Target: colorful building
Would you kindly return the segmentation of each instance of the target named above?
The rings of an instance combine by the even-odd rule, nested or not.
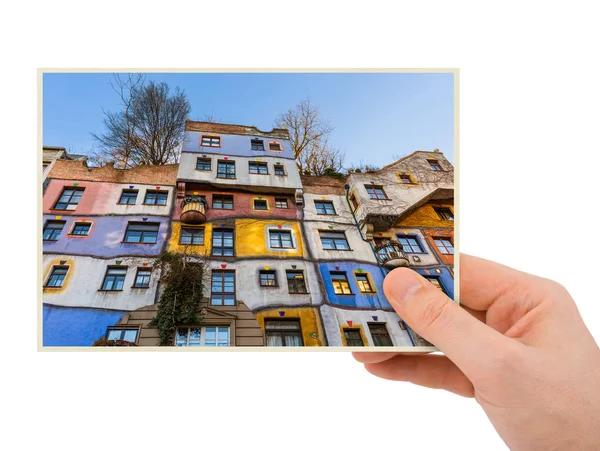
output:
[[[254,127],[188,121],[179,165],[118,170],[111,167],[89,169],[81,161],[57,161],[49,173],[50,181],[44,197],[44,345],[92,345],[97,339],[122,340],[141,346],[158,346],[160,334],[150,320],[156,317],[163,288],[156,271],[147,270],[163,251],[176,253],[203,266],[206,279],[197,324],[180,324],[167,344],[177,346],[405,346],[427,344],[398,317],[383,293],[383,279],[389,270],[402,265],[413,268],[453,297],[453,168],[440,152],[418,151],[377,172],[336,177],[299,176],[287,130],[261,131]]]

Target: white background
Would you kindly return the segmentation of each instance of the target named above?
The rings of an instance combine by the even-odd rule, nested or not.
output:
[[[2,152],[3,217],[2,224],[2,379],[0,448],[62,450],[159,449],[289,450],[420,449],[496,450],[505,448],[476,402],[443,392],[371,378],[347,353],[229,353],[225,354],[171,353],[36,353],[36,225],[35,200],[37,191],[36,67],[460,67],[460,229],[462,250],[560,281],[570,290],[596,340],[600,339],[597,253],[599,249],[597,186],[600,172],[599,143],[598,25],[587,1],[561,4],[504,1],[491,8],[486,2],[300,2],[294,5],[281,2],[139,2],[109,1],[88,3],[58,1],[13,3],[2,12]]]

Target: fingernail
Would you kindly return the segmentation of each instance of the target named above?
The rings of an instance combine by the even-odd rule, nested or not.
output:
[[[409,301],[413,294],[422,287],[422,283],[420,277],[412,270],[404,268],[400,268],[393,271],[387,275],[384,281],[384,292],[389,301],[396,304],[400,304]]]

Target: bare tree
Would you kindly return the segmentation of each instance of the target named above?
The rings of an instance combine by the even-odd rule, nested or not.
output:
[[[377,166],[368,164],[365,164],[363,160],[362,159],[357,163],[352,164],[345,170],[349,173],[373,173],[378,172],[381,168]]]
[[[114,91],[118,94],[121,101],[122,110],[118,112],[103,111],[105,116],[104,123],[107,129],[106,133],[100,135],[92,133],[100,147],[91,157],[91,163],[103,164],[109,161],[115,161],[115,167],[126,168],[138,165],[161,165],[179,162],[179,149],[183,141],[185,121],[189,114],[191,106],[183,91],[178,88],[171,95],[171,88],[165,83],[146,82],[144,74],[129,75],[124,80],[116,73],[110,83]]]
[[[293,108],[282,114],[275,120],[275,127],[288,129],[292,148],[299,169],[302,174],[321,175],[328,168],[336,172],[342,169],[345,155],[338,149],[330,147],[327,137],[334,129],[327,120],[321,119],[319,108],[307,98]]]
[[[221,123],[222,122],[221,118],[219,118],[215,115],[214,110],[214,109],[209,113],[205,113],[202,119],[200,120],[203,122],[217,123]]]

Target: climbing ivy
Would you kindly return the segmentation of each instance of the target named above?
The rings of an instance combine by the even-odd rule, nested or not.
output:
[[[187,255],[164,252],[155,262],[154,267],[161,270],[161,283],[165,285],[161,295],[157,315],[149,324],[149,326],[157,326],[159,331],[159,346],[167,345],[174,335],[176,326],[184,324],[196,324],[202,321],[202,317],[197,314],[197,310],[202,299],[204,265],[200,263],[190,262]]]

